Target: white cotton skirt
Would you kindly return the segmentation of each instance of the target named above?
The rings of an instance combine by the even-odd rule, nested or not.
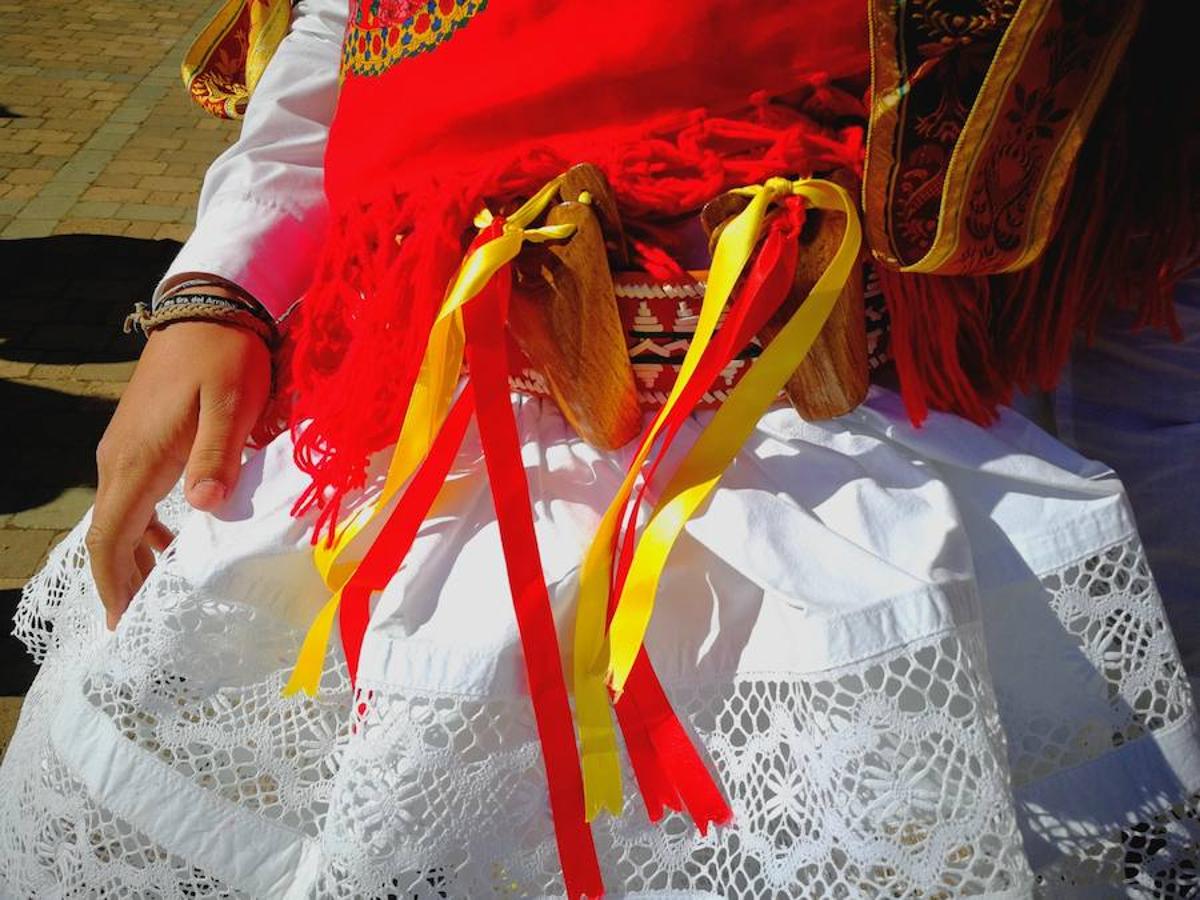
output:
[[[1081,458],[1011,411],[989,430],[945,414],[911,428],[894,393],[876,387],[863,407],[833,422],[805,423],[788,407],[772,409],[674,549],[646,641],[658,673],[734,808],[735,824],[701,835],[678,814],[651,825],[627,775],[626,813],[593,826],[609,896],[747,898],[1186,896],[1196,887],[1200,745],[1194,704],[1119,480],[1105,467]],[[25,591],[16,630],[42,664],[0,773],[0,895],[7,897],[540,897],[563,895],[543,770],[492,503],[476,434],[469,432],[453,473],[403,567],[376,600],[354,698],[335,647],[317,699],[280,696],[303,634],[327,594],[311,563],[310,523],[288,513],[305,480],[294,468],[286,435],[249,460],[235,494],[217,516],[184,511],[177,495],[162,510],[180,532],[113,635],[105,632],[79,525]],[[632,452],[602,454],[579,442],[550,403],[514,395],[540,548],[564,651],[568,653],[579,562]],[[688,444],[708,417],[698,416],[680,443]]]

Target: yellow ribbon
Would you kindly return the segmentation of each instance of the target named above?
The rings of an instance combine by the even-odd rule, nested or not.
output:
[[[644,640],[654,604],[655,596],[667,558],[684,525],[714,489],[722,475],[818,337],[860,258],[861,228],[853,201],[840,186],[823,180],[796,183],[794,191],[815,207],[845,213],[847,223],[837,252],[804,301],[725,400],[679,466],[655,508],[637,544],[627,579],[609,628],[611,659],[609,675],[613,691],[620,695]]]
[[[611,579],[611,555],[621,512],[632,493],[638,474],[656,439],[713,337],[719,318],[757,242],[769,204],[793,192],[792,181],[776,177],[759,186],[743,189],[752,200],[723,230],[717,242],[695,331],[677,378],[626,473],[626,477],[603,517],[582,565],[574,637],[574,686],[585,791],[586,816],[591,822],[603,808],[619,816],[623,803],[618,753],[606,685],[607,666],[605,631]]]
[[[772,179],[764,185],[739,190],[752,201],[722,232],[714,254],[696,331],[676,382],[599,528],[582,566],[575,638],[575,689],[583,759],[587,815],[591,821],[604,807],[619,815],[622,799],[615,735],[608,706],[607,682],[619,696],[641,647],[653,604],[654,593],[668,554],[684,524],[711,491],[755,425],[812,346],[857,263],[861,239],[856,210],[848,194],[836,185],[825,181]],[[835,258],[814,287],[805,303],[750,369],[681,464],[654,512],[635,550],[633,563],[606,639],[604,622],[611,581],[611,553],[621,513],[652,443],[712,337],[716,323],[757,242],[769,204],[789,194],[801,195],[813,205],[846,213],[847,229]]]
[[[332,546],[320,541],[313,549],[314,563],[326,586],[333,593],[312,622],[298,654],[295,666],[283,693],[289,696],[301,691],[311,696],[317,693],[335,617],[342,599],[342,589],[356,569],[360,559],[345,559],[349,545],[392,501],[425,457],[449,408],[463,357],[463,334],[460,316],[455,315],[439,319],[432,330],[402,429],[391,458],[383,487],[375,500],[352,511],[339,525]]]
[[[302,691],[313,697],[318,689],[333,625],[342,597],[342,589],[355,572],[362,557],[350,558],[347,549],[359,534],[388,506],[425,458],[448,412],[459,378],[463,356],[461,308],[478,294],[499,269],[516,257],[525,241],[538,242],[569,237],[575,231],[572,224],[529,228],[551,202],[563,179],[553,179],[504,221],[501,234],[473,249],[464,260],[438,312],[428,340],[410,404],[389,464],[385,484],[375,500],[352,511],[339,525],[332,546],[321,542],[313,549],[314,563],[331,595],[310,625],[283,693],[286,697]],[[493,216],[485,209],[474,220],[480,231],[492,225]]]

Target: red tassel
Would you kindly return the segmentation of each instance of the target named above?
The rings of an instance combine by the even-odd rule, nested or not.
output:
[[[950,410],[983,425],[995,419],[997,405],[1008,400],[1009,389],[997,362],[997,355],[990,331],[990,289],[987,279],[901,274],[881,266],[877,269],[891,321],[891,349],[900,379],[902,398],[910,418],[916,425],[924,421],[930,409]]]
[[[396,201],[388,197],[342,218],[331,227],[332,234],[316,277],[301,306],[300,319],[292,331],[295,344],[287,388],[295,395],[291,416],[297,466],[313,478],[312,486],[295,506],[297,516],[315,506],[321,509],[313,537],[332,536],[339,512],[339,499],[364,483],[368,456],[393,443],[404,419],[432,322],[464,252],[461,237],[470,222],[463,196],[443,196],[431,189],[429,196]]]

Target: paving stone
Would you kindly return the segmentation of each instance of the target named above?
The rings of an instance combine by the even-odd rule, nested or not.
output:
[[[8,528],[43,531],[48,529],[56,533],[51,538],[58,537],[57,532],[73,528],[94,502],[95,490],[90,487],[69,487],[51,502],[12,515]],[[47,549],[52,545],[48,542]]]
[[[160,206],[148,204],[123,204],[118,211],[118,216],[134,221],[145,221],[165,223],[176,222],[185,217],[187,213],[187,208],[178,206]]]
[[[26,168],[13,170],[7,173],[3,179],[5,183],[14,185],[23,184],[30,184],[39,185],[50,179],[53,175],[50,171],[42,169]]]
[[[60,218],[73,206],[75,201],[73,197],[49,197],[40,195],[31,201],[20,211],[23,217],[27,216],[34,219],[45,219],[56,220]]]
[[[155,191],[189,192],[195,189],[195,181],[188,177],[178,177],[159,175],[145,177],[139,184],[139,187]],[[161,165],[161,169],[165,171],[166,163],[156,164]]]
[[[94,135],[88,142],[89,148],[112,150],[118,150],[124,146],[127,142],[127,136],[118,134],[108,134],[104,135]]]
[[[39,142],[62,142],[72,143],[76,142],[77,132],[60,131],[51,129],[42,128],[25,131],[21,134],[24,140]]]
[[[56,224],[55,220],[18,219],[12,222],[0,233],[0,237],[9,238],[26,238],[45,237],[51,235]]]
[[[32,140],[26,139],[22,134],[18,133],[13,135],[6,135],[0,136],[0,152],[15,154],[26,154],[31,152],[38,143]]]
[[[135,188],[141,177],[133,174],[113,172],[105,170],[94,179],[94,185],[101,186],[119,188]]]
[[[69,215],[82,219],[97,219],[104,220],[115,215],[120,205],[118,201],[82,200],[73,205],[69,211]]]
[[[66,218],[57,224],[54,231],[54,235],[81,234],[104,235],[119,235],[123,233],[126,223],[119,220],[114,220],[107,218],[94,219],[80,218]],[[75,215],[74,211],[68,215]]]
[[[69,157],[73,155],[81,148],[77,143],[54,142],[49,142],[36,145],[31,152],[36,155]]]
[[[27,202],[37,196],[41,188],[36,185],[29,184],[25,185],[12,185],[5,197],[12,202]]]
[[[76,366],[72,364],[39,363],[34,365],[28,377],[34,381],[51,381],[60,382],[70,380]]]
[[[71,373],[73,379],[81,381],[114,382],[126,382],[131,377],[136,364],[131,360],[126,362],[106,363],[89,363],[76,366]]]
[[[125,381],[113,382],[96,381],[84,383],[83,395],[88,397],[116,401],[120,399],[127,385]]]
[[[21,362],[0,358],[0,379],[20,378],[29,376],[35,364],[25,362]]]
[[[49,547],[55,531],[51,529],[30,530],[26,529],[5,529],[0,532],[0,578],[27,579],[35,573]]]
[[[155,232],[154,237],[159,240],[164,239],[176,240],[182,243],[187,240],[193,230],[193,226],[189,224],[163,224]]]
[[[63,197],[68,197],[73,201],[78,198],[84,187],[78,183],[66,182],[55,179],[49,183],[43,185],[38,192],[38,199],[47,199]],[[24,213],[29,214],[28,208]]]
[[[81,196],[81,200],[110,202],[118,204],[123,203],[136,203],[145,199],[148,193],[147,191],[131,187],[126,188],[97,186],[93,186],[85,190]]]
[[[167,163],[158,161],[124,160],[117,158],[108,166],[108,172],[152,176],[160,175],[166,168]]]
[[[0,758],[1,760],[6,752],[19,717],[22,701],[21,697],[2,697],[0,701]]]
[[[157,223],[149,221],[141,221],[137,222],[130,222],[125,225],[123,235],[129,237],[147,239],[153,239],[158,227]]]
[[[152,148],[142,147],[135,145],[126,144],[116,153],[115,160],[136,160],[149,161],[158,160],[160,155],[168,151],[163,151],[157,148]],[[172,153],[172,158],[177,154]]]

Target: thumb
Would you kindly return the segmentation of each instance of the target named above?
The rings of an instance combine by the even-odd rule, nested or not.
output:
[[[241,454],[253,423],[252,418],[234,390],[201,387],[196,435],[189,456],[185,472],[185,494],[190,505],[199,510],[210,511],[215,509],[229,496],[236,484],[241,464]]]

